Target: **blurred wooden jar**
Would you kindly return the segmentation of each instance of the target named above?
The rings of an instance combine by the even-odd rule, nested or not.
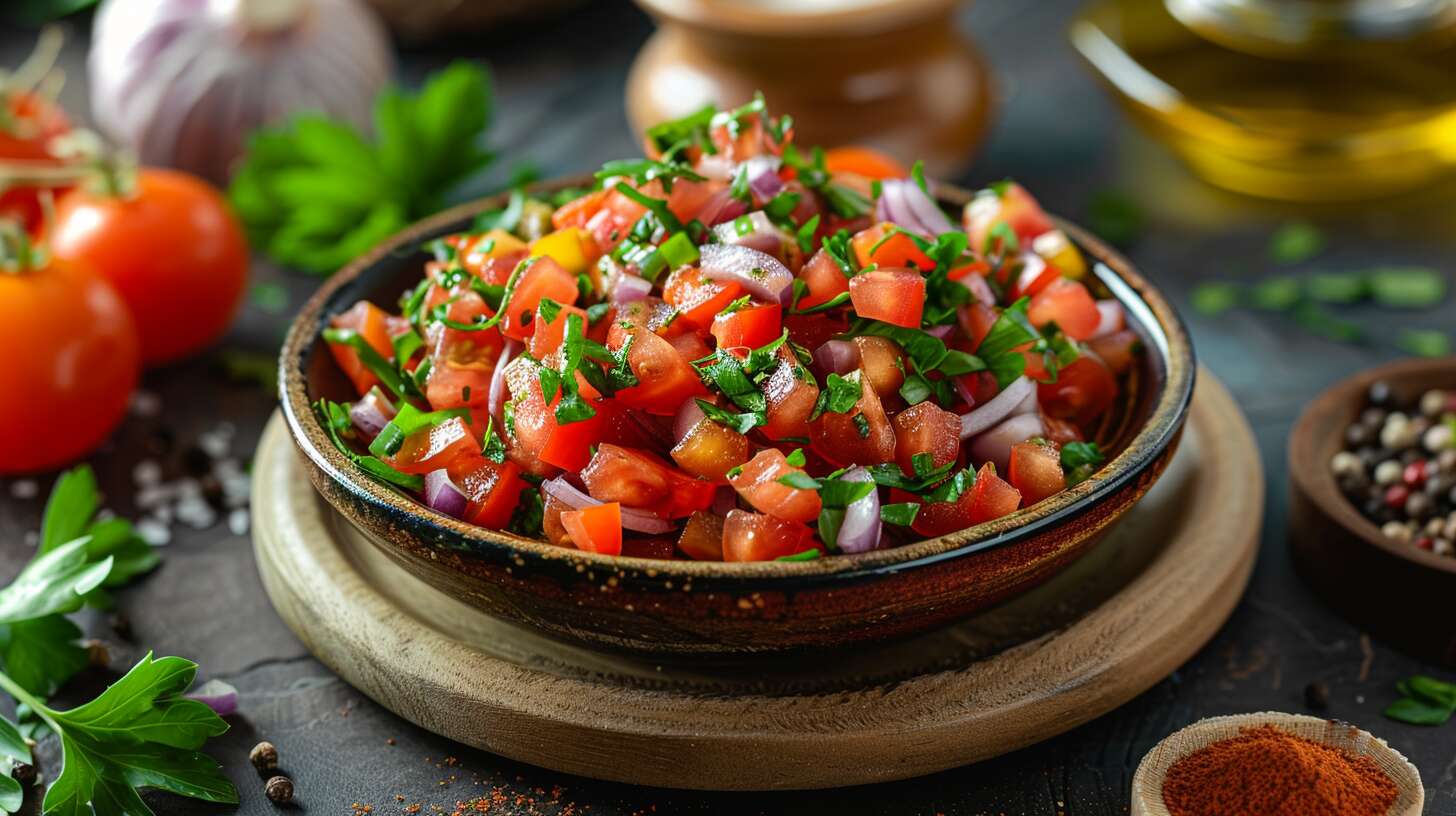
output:
[[[659,22],[659,29],[638,54],[627,85],[627,109],[633,127],[639,134],[652,124],[690,114],[710,102],[726,108],[748,101],[756,90],[764,92],[771,110],[794,116],[797,143],[827,146],[862,144],[878,147],[907,162],[922,158],[933,175],[951,176],[968,166],[988,129],[992,105],[990,76],[975,45],[957,31],[953,15],[959,0],[635,0]]]

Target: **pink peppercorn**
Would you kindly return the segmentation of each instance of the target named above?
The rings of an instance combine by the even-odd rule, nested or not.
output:
[[[1384,497],[1385,503],[1391,508],[1397,510],[1401,510],[1404,506],[1410,494],[1409,488],[1402,484],[1396,484],[1389,487],[1386,491]]]
[[[1427,464],[1425,460],[1418,460],[1407,465],[1404,469],[1402,475],[1402,479],[1404,483],[1412,487],[1418,487],[1424,483],[1427,477]]]
[[[1419,549],[1428,550],[1432,550],[1434,545],[1433,539],[1426,536],[1418,538],[1415,542],[1415,544]]]

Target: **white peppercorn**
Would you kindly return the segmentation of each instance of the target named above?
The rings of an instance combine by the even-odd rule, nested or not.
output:
[[[1374,480],[1377,485],[1390,485],[1395,483],[1401,479],[1403,469],[1400,463],[1394,460],[1386,460],[1377,465],[1374,470]]]
[[[1349,451],[1341,451],[1333,456],[1330,465],[1332,471],[1337,477],[1351,475],[1363,472],[1364,465],[1359,456]]]
[[[1415,443],[1415,432],[1409,419],[1403,414],[1397,412],[1390,415],[1381,430],[1380,435],[1381,445],[1388,449],[1399,450],[1407,448]]]
[[[1388,521],[1381,528],[1382,534],[1388,538],[1404,543],[1410,542],[1412,535],[1412,531],[1406,524],[1396,521]]]
[[[1448,396],[1443,390],[1433,389],[1425,392],[1420,399],[1419,406],[1420,412],[1426,416],[1434,418],[1440,416],[1445,409],[1448,402]]]

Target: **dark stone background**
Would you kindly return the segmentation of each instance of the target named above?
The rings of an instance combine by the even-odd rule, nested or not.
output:
[[[1186,666],[1123,708],[1060,737],[993,761],[920,779],[859,789],[768,795],[712,795],[646,790],[564,776],[449,744],[378,708],[315,662],[276,617],[263,596],[246,536],[177,528],[160,571],[120,594],[120,608],[134,624],[134,643],[123,643],[100,616],[87,620],[88,630],[111,643],[116,666],[128,665],[145,649],[194,658],[206,677],[224,678],[242,689],[242,712],[229,735],[209,745],[243,793],[242,815],[272,814],[245,755],[260,737],[275,741],[298,788],[299,811],[350,814],[356,804],[387,814],[421,802],[425,813],[495,791],[501,800],[490,813],[629,813],[1125,814],[1130,779],[1140,757],[1165,734],[1203,716],[1261,710],[1302,711],[1304,685],[1318,679],[1331,687],[1330,714],[1373,730],[1417,763],[1427,786],[1428,813],[1456,813],[1456,726],[1425,730],[1382,718],[1397,678],[1434,669],[1369,641],[1322,605],[1293,573],[1286,547],[1287,433],[1302,404],[1343,375],[1397,356],[1392,337],[1402,324],[1451,329],[1456,306],[1414,316],[1358,310],[1353,314],[1377,339],[1367,346],[1340,346],[1313,338],[1277,316],[1238,312],[1207,320],[1188,310],[1189,293],[1198,280],[1255,278],[1272,272],[1266,249],[1270,232],[1295,215],[1284,208],[1212,191],[1129,127],[1075,58],[1064,35],[1076,2],[986,0],[962,12],[961,25],[979,40],[998,72],[1002,106],[993,136],[964,183],[1016,176],[1053,211],[1081,218],[1096,191],[1112,188],[1133,195],[1147,215],[1147,227],[1129,253],[1147,275],[1165,287],[1190,320],[1201,360],[1231,387],[1258,434],[1269,495],[1260,560],[1246,597],[1216,638]],[[510,161],[530,160],[547,175],[587,172],[605,159],[636,154],[621,106],[629,60],[651,29],[647,19],[623,0],[603,0],[550,22],[401,54],[407,82],[460,55],[484,60],[494,68],[499,96],[493,141]],[[246,457],[275,403],[265,390],[226,379],[212,358],[149,372],[144,385],[163,399],[159,418],[132,418],[93,462],[117,512],[132,512],[131,472],[150,429],[163,424],[184,441],[226,419],[239,429],[235,449]],[[1327,251],[1304,268],[1353,269],[1391,262],[1449,267],[1449,190],[1355,207],[1305,210],[1330,236]],[[0,483],[0,579],[7,580],[30,555],[25,533],[38,527],[41,501],[12,499],[8,483]],[[249,305],[225,345],[271,353],[289,318]],[[71,77],[63,101],[83,121],[85,19],[74,24],[63,63]],[[255,280],[282,282],[295,308],[316,282],[258,262]],[[0,31],[0,64],[15,64],[29,48],[33,31]],[[160,814],[211,814],[222,810],[175,798],[151,796]],[[61,696],[65,705],[86,699],[108,675],[81,678]],[[52,740],[40,752],[53,773],[58,752]],[[1412,621],[1412,625],[1450,626],[1450,621]],[[773,756],[744,757],[744,762],[773,762]]]

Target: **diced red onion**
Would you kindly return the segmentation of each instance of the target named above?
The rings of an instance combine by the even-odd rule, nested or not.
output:
[[[367,395],[351,405],[349,415],[354,426],[366,436],[372,439],[378,434],[393,417],[394,412],[385,410],[389,403],[376,394],[372,399]]]
[[[675,442],[681,442],[688,434],[706,415],[702,409],[697,403],[697,399],[690,397],[683,402],[676,415],[673,428],[673,435]]]
[[[708,179],[725,181],[731,179],[734,171],[734,162],[722,153],[715,154],[704,154],[698,161],[694,168],[697,173]]]
[[[488,395],[487,408],[491,416],[500,419],[503,405],[506,387],[506,369],[511,361],[520,349],[520,343],[512,339],[506,339],[492,375]]]
[[[447,470],[442,468],[427,473],[424,480],[424,496],[426,505],[437,511],[458,519],[464,516],[468,500],[464,493],[453,483]]]
[[[1011,448],[1014,444],[1043,435],[1045,431],[1040,415],[1033,413],[1014,416],[1009,418],[971,440],[969,444],[969,452],[973,462],[994,462],[999,473],[1004,474],[1008,471]]]
[[[730,486],[720,486],[715,494],[711,509],[713,513],[723,516],[738,506],[738,492]]]
[[[939,339],[943,340],[950,335],[953,326],[946,324],[935,326],[925,329],[926,334]]]
[[[974,396],[970,388],[963,377],[954,377],[952,380],[955,389],[968,407],[974,408],[977,404]]]
[[[999,423],[1013,412],[1029,394],[1035,395],[1035,385],[1029,378],[1022,376],[1008,385],[993,398],[962,417],[961,439],[967,439]]]
[[[610,297],[611,302],[618,305],[639,301],[650,296],[654,285],[649,281],[639,276],[623,271],[607,284],[611,288]]]
[[[813,356],[815,367],[821,376],[831,373],[846,375],[858,368],[861,356],[857,347],[853,342],[842,340],[828,340],[816,349]]]
[[[960,283],[972,293],[976,300],[985,305],[990,306],[996,305],[996,297],[984,277],[979,274],[972,272],[959,279]]]
[[[1047,269],[1047,263],[1038,255],[1029,252],[1021,254],[1022,268],[1014,288],[1015,296],[1025,295],[1027,291]]]
[[[876,210],[877,217],[927,237],[935,237],[942,233],[953,231],[955,227],[938,205],[911,179],[887,179],[882,182],[881,194]]]
[[[208,681],[184,695],[188,699],[200,702],[212,709],[219,716],[228,716],[234,714],[238,709],[238,690],[232,685],[223,681],[214,679]]]
[[[749,186],[757,199],[762,202],[766,202],[782,191],[783,185],[778,173],[781,160],[775,156],[756,156],[747,160],[741,165],[749,180]]]
[[[739,218],[719,224],[712,230],[722,244],[744,246],[777,257],[781,256],[787,237],[762,211],[755,211]],[[746,229],[740,230],[740,223],[746,220],[747,224]]]
[[[1115,299],[1104,299],[1096,302],[1100,318],[1100,322],[1092,334],[1091,339],[1101,338],[1123,329],[1125,322],[1123,306]]]
[[[569,509],[576,510],[599,505],[603,503],[577,488],[563,477],[559,476],[542,482],[542,487],[550,496],[568,506]],[[672,531],[675,527],[672,523],[648,511],[622,506],[620,510],[623,529],[652,534],[660,534]]]
[[[639,410],[627,410],[626,414],[642,431],[647,438],[664,451],[672,447],[676,441],[673,435],[674,428],[671,418],[647,413]]]
[[[749,293],[771,302],[787,304],[791,296],[793,275],[785,265],[771,255],[745,246],[717,244],[711,244],[701,247],[700,268],[710,279],[736,281]]]
[[[1011,411],[1011,416],[1015,416],[1030,413],[1040,413],[1040,407],[1037,391],[1034,387],[1022,401],[1015,406]]]
[[[724,188],[711,195],[704,203],[695,217],[706,226],[710,227],[730,221],[747,212],[748,204],[732,195],[731,189]]]
[[[876,549],[880,546],[882,530],[878,489],[873,489],[865,496],[847,505],[837,540],[838,548],[847,553],[859,553]],[[855,467],[840,476],[844,481],[863,482],[872,482],[872,477],[864,467]]]

